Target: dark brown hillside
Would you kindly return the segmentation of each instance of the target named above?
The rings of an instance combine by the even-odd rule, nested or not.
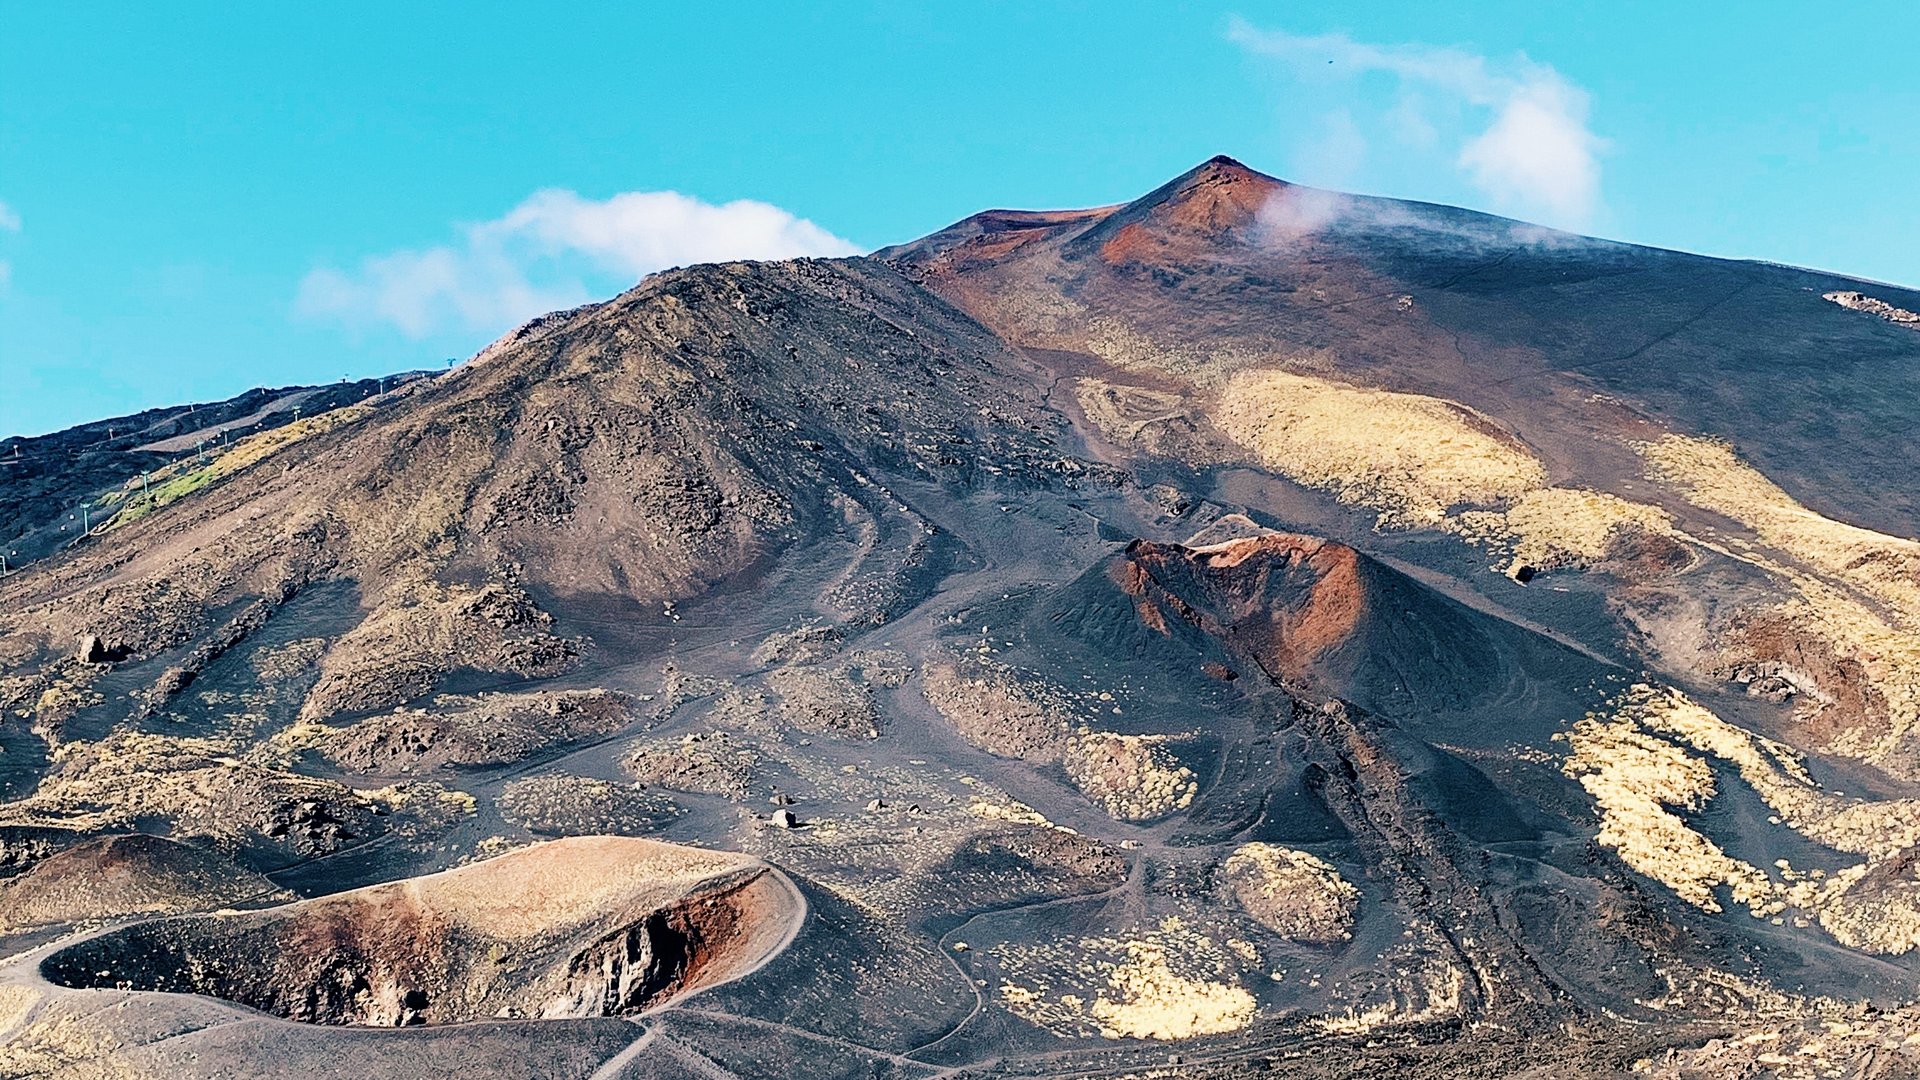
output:
[[[1548,732],[1591,700],[1588,689],[1608,667],[1511,624],[1469,608],[1342,544],[1314,537],[1274,533],[1201,547],[1135,541],[1121,557],[1126,570],[1120,575],[1156,619],[1180,618],[1225,641],[1274,679],[1347,700],[1376,712],[1416,718],[1410,722],[1445,740],[1507,745],[1530,727]]]
[[[346,699],[341,705],[389,704],[431,688],[432,673],[465,664],[510,673],[546,672],[580,645],[553,641],[527,594],[617,594],[638,607],[690,596],[819,526],[830,491],[858,492],[855,477],[872,468],[962,485],[980,482],[985,460],[1012,484],[1040,482],[1057,456],[1029,385],[1012,374],[1016,361],[978,327],[881,269],[859,264],[804,263],[700,268],[660,277],[612,302],[535,321],[446,378],[413,389],[391,406],[295,443],[224,482],[116,531],[39,573],[4,582],[7,660],[46,664],[94,634],[138,664],[212,636],[222,651],[308,585],[332,578],[354,582],[370,614],[321,665],[330,674],[401,664],[423,673],[391,691]],[[252,605],[261,613],[223,625],[213,613]]]

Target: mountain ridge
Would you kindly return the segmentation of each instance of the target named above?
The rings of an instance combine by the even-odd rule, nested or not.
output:
[[[59,905],[60,925],[0,937],[0,979],[23,1003],[0,1045],[0,1071],[59,1076],[106,1063],[130,1075],[292,1075],[348,1060],[370,1074],[680,1077],[695,1060],[741,1075],[1260,1073],[1282,1059],[1305,1076],[1758,1075],[1775,1048],[1822,1070],[1878,1054],[1905,1068],[1920,968],[1920,541],[1920,494],[1898,479],[1920,393],[1920,334],[1822,297],[1838,278],[1537,233],[1491,217],[1315,193],[1215,157],[1138,199],[1086,211],[989,211],[866,258],[702,265],[652,275],[615,298],[530,320],[455,369],[262,431],[121,496],[100,533],[0,580],[0,900],[88,874],[102,838],[144,833],[168,913],[58,947],[62,926],[136,915],[112,892]],[[354,904],[536,865],[595,896],[608,866],[574,867],[552,853],[640,845],[667,864],[775,867],[795,896],[593,904],[552,933],[449,893],[446,926],[507,927],[468,939],[373,919]],[[332,926],[343,948],[293,950],[280,983],[217,970],[242,936]],[[687,1007],[665,999],[705,955],[754,957]],[[275,889],[245,915],[222,915],[221,868]],[[233,1019],[260,1001],[303,1022]]]

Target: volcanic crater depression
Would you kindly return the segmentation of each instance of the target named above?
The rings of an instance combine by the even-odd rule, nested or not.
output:
[[[747,857],[695,850],[637,838],[591,837],[551,841],[458,869],[258,911],[177,917],[112,930],[59,950],[42,961],[41,973],[57,986],[205,994],[306,1024],[404,1026],[521,1017],[548,1019],[636,1015],[680,995],[728,981],[754,969],[780,947],[804,918],[805,901],[777,872]]]

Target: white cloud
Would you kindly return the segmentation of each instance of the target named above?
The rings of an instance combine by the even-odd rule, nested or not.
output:
[[[323,266],[310,272],[300,285],[294,311],[305,317],[335,320],[356,328],[385,323],[416,339],[446,328],[497,331],[539,313],[583,302],[597,292],[591,283],[613,278],[623,283],[669,266],[718,261],[852,255],[861,249],[808,221],[767,203],[745,199],[717,205],[672,192],[627,192],[599,201],[558,189],[537,192],[498,219],[464,227],[459,243],[367,257],[353,272]]]
[[[1407,146],[1442,146],[1448,137],[1426,104],[1436,98],[1443,112],[1460,118],[1452,164],[1502,211],[1574,228],[1589,223],[1601,205],[1601,154],[1607,144],[1588,127],[1589,95],[1554,69],[1521,56],[1503,64],[1464,50],[1415,44],[1379,45],[1357,42],[1341,34],[1309,36],[1259,29],[1237,19],[1228,31],[1231,40],[1254,53],[1282,61],[1305,77],[1351,81],[1370,74],[1385,74],[1399,81],[1400,99],[1395,108],[1381,117],[1382,127]]]

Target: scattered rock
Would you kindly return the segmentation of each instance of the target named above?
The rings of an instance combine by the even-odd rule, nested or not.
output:
[[[1920,326],[1920,314],[1906,310],[1856,291],[1834,291],[1823,294],[1823,298],[1848,309],[1871,314],[1898,325]]]
[[[682,811],[671,799],[635,786],[618,784],[594,778],[565,775],[546,775],[516,780],[506,785],[498,799],[502,815],[541,836],[640,835],[653,832],[673,821]]]
[[[791,667],[774,672],[768,679],[768,684],[779,696],[778,713],[782,721],[792,728],[814,734],[859,738],[877,738],[879,711],[870,690],[843,668]]]
[[[1272,844],[1251,843],[1238,848],[1222,866],[1227,890],[1235,902],[1260,925],[1290,940],[1316,944],[1330,944],[1349,938],[1361,894],[1340,876],[1332,866],[1310,854]]]
[[[843,636],[837,627],[819,623],[806,623],[796,628],[771,634],[753,651],[751,659],[757,664],[812,663],[829,657],[839,650]]]
[[[638,702],[627,694],[598,689],[594,690],[523,693],[491,693],[475,696],[441,695],[427,708],[397,710],[393,713],[373,716],[324,737],[320,744],[322,755],[344,768],[377,776],[437,767],[474,768],[518,763],[535,755],[566,744],[608,735],[638,721]]]
[[[626,758],[625,765],[628,772],[643,784],[668,790],[715,795],[738,799],[744,798],[754,782],[760,758],[758,753],[739,745],[726,732],[701,732],[681,738],[640,744]]]
[[[103,663],[107,661],[107,649],[101,638],[96,635],[88,634],[81,637],[76,655],[77,659],[82,663],[92,664]]]

